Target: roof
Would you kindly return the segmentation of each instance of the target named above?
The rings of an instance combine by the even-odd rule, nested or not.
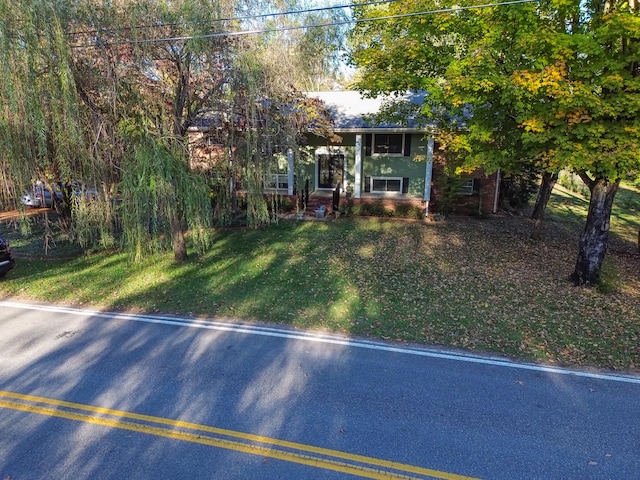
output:
[[[419,124],[415,118],[420,116],[418,107],[423,105],[426,94],[426,91],[410,92],[396,96],[380,96],[373,98],[363,97],[359,91],[319,91],[305,93],[309,97],[321,100],[330,112],[334,122],[334,128],[336,132],[390,129],[399,129],[411,131],[423,131],[427,128],[425,124]],[[389,121],[377,123],[373,117],[380,112],[391,108],[398,120],[397,122]],[[404,107],[397,106],[403,104]]]

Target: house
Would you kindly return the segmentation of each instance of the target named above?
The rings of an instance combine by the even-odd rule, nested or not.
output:
[[[393,210],[404,204],[418,208],[426,215],[433,213],[496,213],[498,206],[500,172],[489,177],[479,170],[465,177],[455,178],[445,175],[445,160],[433,137],[433,127],[420,120],[419,108],[424,102],[425,92],[409,92],[402,96],[389,98],[365,98],[357,91],[306,92],[308,98],[321,101],[331,115],[333,136],[329,139],[312,133],[306,133],[306,145],[274,155],[275,161],[271,171],[263,176],[263,189],[266,194],[276,194],[290,197],[293,203],[302,196],[309,211],[319,205],[325,205],[329,211],[349,202],[354,204],[381,203],[386,209]],[[190,129],[192,167],[206,169],[225,158],[224,149],[212,133],[221,122],[207,118],[205,122]],[[377,122],[374,117],[382,111],[393,113],[394,122]],[[241,192],[241,178],[237,184]]]
[[[414,107],[422,105],[425,93],[408,93],[391,104],[385,98],[365,98],[355,91],[307,92],[310,97],[320,99],[331,113],[334,122],[333,130],[342,141],[332,141],[310,134],[306,135],[308,143],[304,152],[289,159],[289,181],[281,183],[288,186],[288,194],[293,195],[291,174],[295,174],[299,188],[308,184],[310,204],[316,204],[336,192],[340,193],[340,202],[344,203],[348,197],[355,204],[381,202],[385,208],[393,210],[401,204],[410,204],[423,210],[426,215],[441,211],[472,213],[476,212],[495,213],[498,207],[499,173],[489,176],[479,171],[455,181],[454,195],[450,195],[452,182],[444,176],[444,160],[433,137],[433,128],[416,121]],[[401,120],[396,123],[376,123],[371,119],[383,109],[388,109],[390,104]],[[393,105],[400,99],[402,106]]]

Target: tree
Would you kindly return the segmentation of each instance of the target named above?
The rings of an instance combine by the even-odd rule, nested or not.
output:
[[[113,244],[116,227],[122,228],[122,244],[138,258],[170,244],[177,262],[187,259],[185,230],[190,228],[196,249],[207,248],[206,230],[212,223],[211,192],[232,197],[241,181],[247,192],[248,220],[253,226],[274,219],[262,194],[262,179],[282,153],[298,144],[306,115],[299,114],[302,98],[285,79],[288,73],[266,59],[264,43],[253,37],[231,37],[228,33],[239,25],[233,18],[237,3],[202,0],[118,2],[86,1],[37,2],[0,0],[1,83],[3,103],[0,113],[0,150],[2,179],[9,179],[19,192],[35,178],[68,185],[72,179],[100,187],[102,194],[89,205],[83,195],[69,196],[60,215],[69,226],[69,231],[82,245]],[[211,170],[189,168],[189,127],[213,121],[222,154]],[[217,194],[218,220],[227,221],[234,201],[221,201]],[[114,196],[122,200],[115,209]]]
[[[348,27],[348,19],[345,9],[318,7],[316,2],[304,0],[275,1],[272,6],[268,6],[263,2],[246,0],[243,11],[250,12],[262,11],[264,16],[247,20],[249,28],[268,30],[269,34],[261,36],[258,41],[264,49],[262,53],[266,62],[277,65],[280,72],[286,73],[286,81],[298,90],[309,91],[326,89],[331,90],[344,81],[344,67],[345,43]]]
[[[533,146],[552,145],[541,154],[541,161],[551,169],[567,168],[578,173],[590,190],[590,204],[585,226],[580,238],[576,265],[571,277],[575,284],[595,284],[607,250],[610,216],[614,198],[621,180],[637,171],[640,166],[640,71],[638,60],[640,56],[640,21],[637,3],[633,1],[612,3],[593,2],[581,8],[576,4],[569,11],[556,8],[556,17],[565,27],[564,34],[551,37],[552,31],[545,35],[549,44],[555,39],[554,62],[537,71],[517,72],[513,77],[526,93],[522,98],[530,106],[521,123],[526,131],[526,143]]]
[[[579,172],[591,190],[591,203],[585,229],[581,237],[577,262],[572,278],[578,284],[595,283],[606,249],[611,204],[621,178],[639,168],[640,144],[638,64],[640,29],[637,4],[633,3],[559,2],[532,3],[465,10],[466,1],[456,11],[402,18],[386,22],[360,23],[354,34],[353,62],[364,68],[359,86],[374,93],[382,90],[397,91],[408,88],[427,88],[430,92],[424,112],[437,118],[444,146],[464,158],[466,168],[483,167],[490,171],[499,168],[516,171],[518,165],[534,161],[549,174],[542,176],[552,183],[555,173],[564,168]],[[388,14],[438,10],[439,6],[431,2],[397,2],[385,8]],[[356,13],[360,18],[382,15],[368,7],[357,7]]]
[[[407,89],[423,89],[429,91],[422,113],[436,123],[441,147],[454,155],[461,164],[459,171],[470,171],[482,166],[488,173],[501,169],[504,178],[525,175],[543,168],[535,165],[535,152],[523,144],[523,132],[518,123],[518,105],[514,103],[515,91],[508,74],[515,69],[529,66],[532,61],[522,54],[522,43],[537,32],[536,25],[538,18],[534,8],[521,7],[506,10],[490,9],[480,11],[460,10],[429,15],[410,16],[383,22],[363,22],[358,24],[351,38],[353,62],[360,67],[357,86],[373,95],[384,91],[401,92]],[[386,7],[362,7],[356,10],[356,15],[377,17],[404,15],[419,11],[441,10],[440,6],[428,1],[411,4],[398,2]]]

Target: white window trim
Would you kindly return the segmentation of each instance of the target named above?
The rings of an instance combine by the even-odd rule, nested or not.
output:
[[[275,191],[288,191],[289,183],[289,177],[288,173],[282,173],[278,174],[263,174],[263,190],[272,192]],[[273,183],[274,178],[276,187],[268,187],[269,183]],[[272,180],[272,182],[268,182],[268,178]],[[285,186],[280,187],[281,184]]]
[[[370,183],[369,187],[370,193],[375,194],[398,195],[402,195],[404,184],[404,177],[374,176],[370,176]],[[399,180],[400,184],[400,191],[395,191],[373,190],[374,180],[397,181]]]
[[[378,156],[393,157],[400,157],[404,156],[405,143],[406,139],[406,133],[386,132],[381,132],[379,133],[372,133],[371,144],[371,156],[374,157]],[[375,146],[376,144],[375,137],[381,135],[402,135],[401,146],[401,152],[397,153],[381,153],[375,152]]]
[[[346,191],[347,181],[347,156],[346,149],[342,147],[326,146],[316,148],[314,155],[314,172],[315,182],[314,189],[320,191],[332,191],[333,189],[319,187],[318,164],[320,155],[343,155],[343,179],[341,187],[342,191]]]
[[[460,194],[470,196],[474,194],[474,188],[475,180],[473,179],[468,179],[467,181],[460,186],[459,191]]]

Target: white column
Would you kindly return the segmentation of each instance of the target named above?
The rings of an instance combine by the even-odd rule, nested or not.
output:
[[[424,199],[426,203],[425,210],[425,216],[429,216],[429,207],[431,192],[432,170],[433,164],[434,142],[433,137],[430,137],[427,144],[427,160],[426,165],[425,178]]]
[[[361,198],[362,188],[362,134],[357,134],[355,144],[355,158],[354,173],[355,177],[354,194],[354,198]]]
[[[287,159],[288,163],[287,167],[288,181],[288,189],[287,194],[292,197],[294,193],[294,155],[292,149],[287,149]]]
[[[493,211],[494,214],[498,212],[499,202],[499,192],[501,184],[501,171],[502,170],[498,169],[495,176],[494,202]]]

